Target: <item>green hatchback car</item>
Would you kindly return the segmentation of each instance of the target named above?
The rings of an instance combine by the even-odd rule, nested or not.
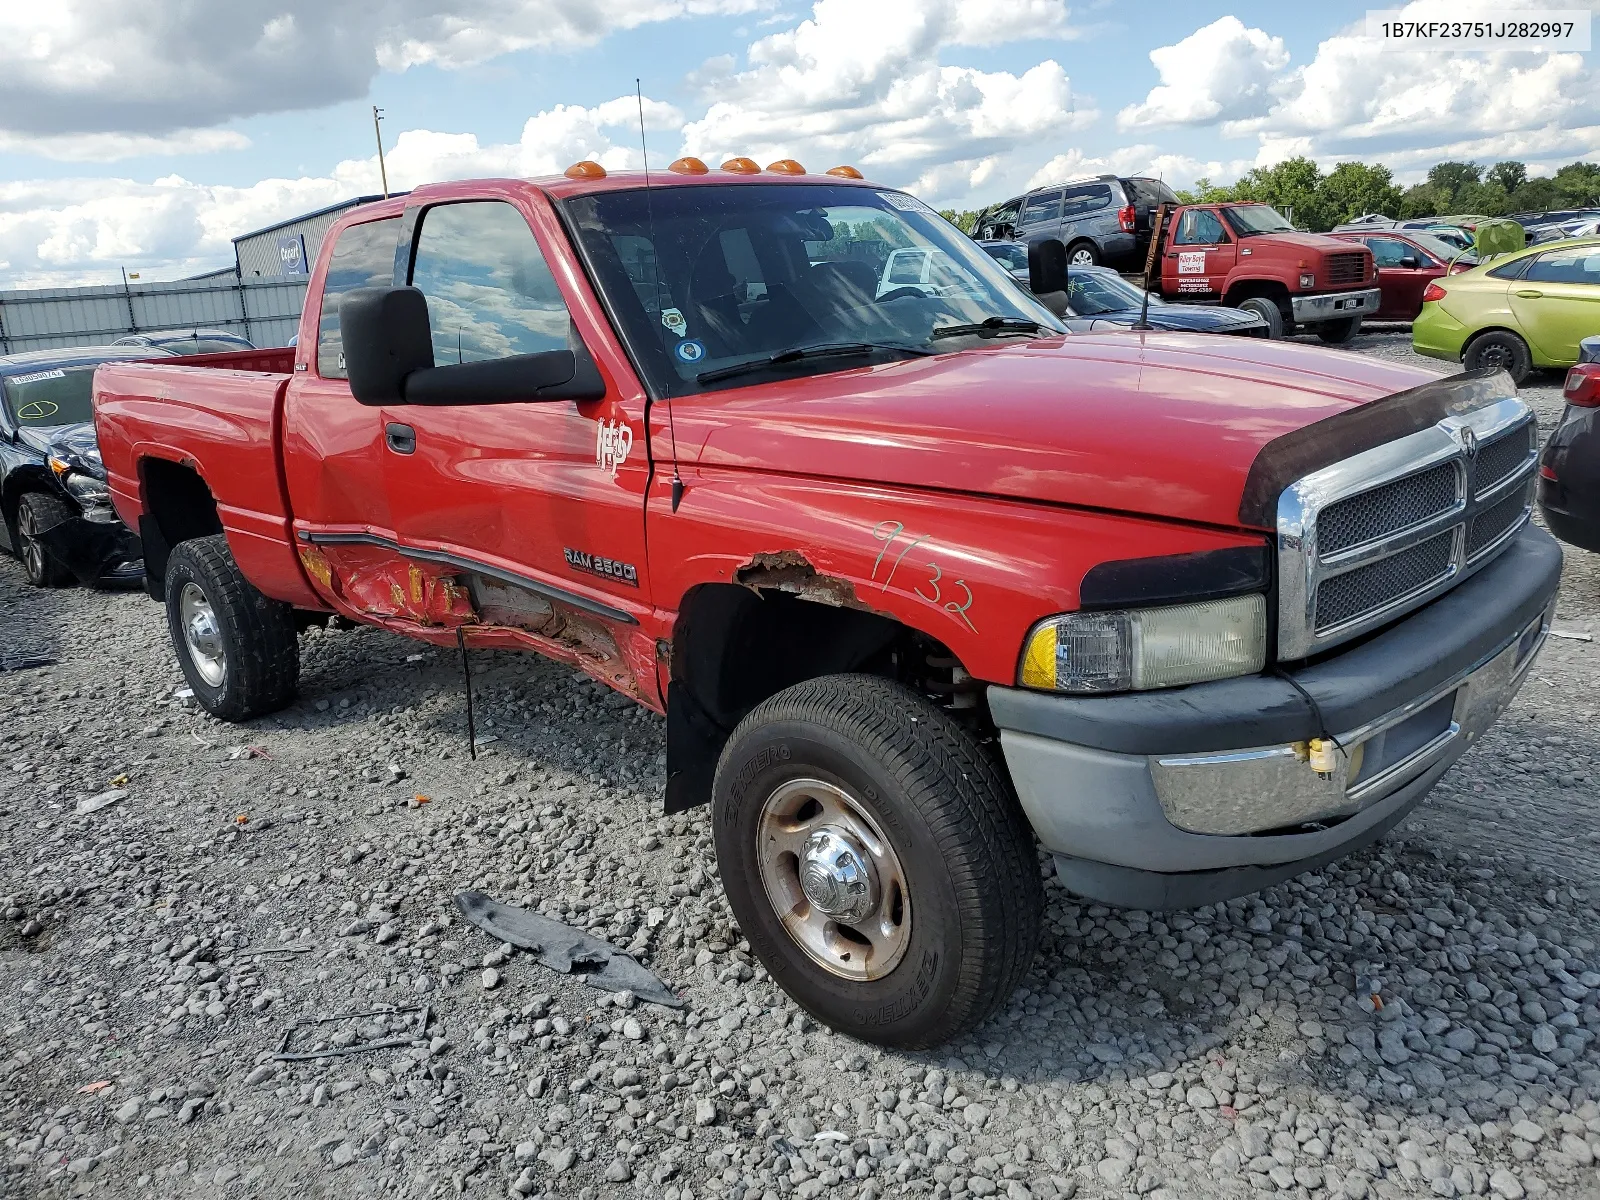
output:
[[[1502,367],[1520,384],[1533,368],[1569,367],[1578,360],[1578,344],[1584,337],[1600,334],[1600,238],[1587,238],[1540,245],[1497,259],[1466,272],[1432,281],[1424,292],[1421,312],[1413,324],[1413,346],[1421,354],[1462,363],[1468,370]]]

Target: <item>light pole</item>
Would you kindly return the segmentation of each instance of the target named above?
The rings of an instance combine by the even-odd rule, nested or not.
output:
[[[383,196],[386,200],[389,196],[380,125],[383,110],[374,105],[372,109],[375,136],[377,144],[378,158]]]

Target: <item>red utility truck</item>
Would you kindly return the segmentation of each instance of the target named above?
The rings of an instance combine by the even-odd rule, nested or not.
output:
[[[350,211],[324,240],[288,373],[169,364],[107,364],[95,377],[98,436],[118,512],[143,535],[150,593],[165,603],[175,652],[201,706],[237,721],[290,704],[297,683],[297,624],[330,613],[439,645],[529,649],[569,663],[666,717],[669,811],[709,801],[720,875],[743,934],[776,981],[828,1025],[883,1044],[925,1047],[965,1032],[1000,1005],[1029,967],[1042,919],[1041,844],[1069,889],[1107,904],[1169,910],[1251,892],[1364,845],[1403,819],[1511,698],[1545,635],[1562,559],[1554,541],[1528,523],[1536,425],[1504,373],[1449,377],[1284,343],[1170,333],[1069,335],[984,252],[915,198],[859,180],[734,160],[715,172],[692,160],[646,178],[579,163],[564,178],[446,183]],[[889,253],[912,246],[943,256],[938,284],[879,287]],[[1045,292],[1065,283],[1060,243],[1037,263]]]
[[[1167,213],[1159,228],[1149,285],[1166,299],[1193,302],[1213,301],[1254,312],[1268,322],[1268,336],[1277,338],[1304,326],[1332,345],[1346,342],[1359,330],[1362,317],[1377,314],[1381,296],[1372,254],[1365,247],[1319,234],[1297,231],[1278,211],[1267,204],[1240,202],[1181,206]]]

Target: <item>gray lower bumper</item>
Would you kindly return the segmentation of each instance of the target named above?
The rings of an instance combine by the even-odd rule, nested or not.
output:
[[[1123,713],[1143,700],[1155,742],[1190,741],[1169,751],[1123,728],[1114,734],[1076,716],[1095,701],[991,689],[991,703],[1016,791],[1041,843],[1055,855],[1061,877],[1071,890],[1106,903],[1149,909],[1189,907],[1246,894],[1357,849],[1400,821],[1512,700],[1544,640],[1559,576],[1560,554],[1543,532],[1528,531],[1505,568],[1518,576],[1467,581],[1453,602],[1438,601],[1364,645],[1297,675],[1330,700],[1339,685],[1364,682],[1363,692],[1391,697],[1383,711],[1373,712],[1354,695],[1322,708],[1340,745],[1330,769],[1320,776],[1306,759],[1311,730],[1269,710],[1245,723],[1232,680],[1138,697],[1105,697]],[[1243,728],[1280,733],[1282,741],[1229,742],[1228,735]],[[1450,668],[1431,674],[1410,671],[1406,649]],[[1181,719],[1167,710],[1179,695],[1187,697]],[[1402,674],[1386,680],[1383,665]],[[1407,677],[1414,686],[1395,695]]]
[[[1314,323],[1375,314],[1380,306],[1381,294],[1379,289],[1373,288],[1360,291],[1318,294],[1292,297],[1291,304],[1293,318],[1296,323]]]

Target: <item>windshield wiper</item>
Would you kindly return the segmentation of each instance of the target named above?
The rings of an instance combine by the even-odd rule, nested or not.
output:
[[[1037,332],[1045,328],[1043,324],[1026,318],[1007,316],[992,316],[981,322],[943,326],[934,329],[930,335],[930,339],[964,335],[995,336]]]
[[[697,383],[708,383],[806,359],[833,356],[860,355],[878,352],[892,352],[916,356],[928,356],[938,352],[926,348],[903,344],[868,342],[840,342],[794,347],[777,352],[769,356],[706,371],[696,375]]]

